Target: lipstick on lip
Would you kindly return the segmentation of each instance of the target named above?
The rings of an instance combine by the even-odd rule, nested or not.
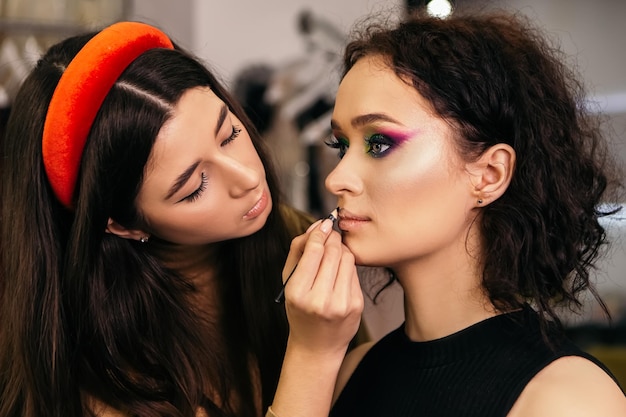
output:
[[[281,290],[274,300],[275,303],[280,303],[284,302],[284,296],[285,288],[288,282],[295,271],[296,267],[297,269],[298,264],[296,262],[296,264],[293,268],[285,281],[282,286]],[[338,217],[339,206],[338,208],[337,206],[327,217],[327,219],[330,219],[333,224],[334,224]]]
[[[369,220],[369,218],[361,216],[355,214],[350,212],[343,208],[340,208],[338,214],[339,212],[339,219],[365,221]]]
[[[255,204],[243,217],[245,219],[251,219],[256,217],[264,211],[267,206],[268,200],[267,192],[263,191],[260,198]]]
[[[349,231],[371,220],[370,218],[354,214],[350,212],[343,208],[339,209],[339,218],[338,225],[340,230],[345,231]]]

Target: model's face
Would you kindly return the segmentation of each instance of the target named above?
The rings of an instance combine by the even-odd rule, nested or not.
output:
[[[159,133],[148,162],[145,180],[138,195],[137,204],[147,222],[147,229],[153,235],[171,242],[186,245],[205,244],[249,235],[259,230],[264,224],[271,210],[272,202],[265,175],[264,167],[242,123],[209,88],[196,88],[184,93],[175,109],[174,115],[163,127]]]
[[[417,259],[441,254],[463,245],[471,219],[470,212],[476,201],[472,193],[473,187],[465,166],[454,147],[451,126],[434,114],[426,100],[385,66],[379,58],[362,58],[346,75],[339,87],[332,119],[333,135],[330,146],[338,148],[341,160],[325,181],[327,189],[338,197],[339,215],[339,226],[343,233],[344,242],[353,252],[359,264],[392,267]]]

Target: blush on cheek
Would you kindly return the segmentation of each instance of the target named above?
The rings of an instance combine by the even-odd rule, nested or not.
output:
[[[419,215],[420,212],[431,215],[433,212],[428,207],[440,207],[445,200],[449,200],[448,194],[455,192],[456,185],[450,175],[446,164],[442,163],[440,153],[433,150],[427,150],[416,157],[414,153],[401,160],[397,161],[377,178],[375,192],[371,197],[376,199],[376,206],[383,205],[391,211],[384,216],[395,215],[409,216]]]

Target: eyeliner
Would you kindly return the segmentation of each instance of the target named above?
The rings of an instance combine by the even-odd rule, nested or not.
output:
[[[295,271],[298,265],[298,263],[296,263],[296,264],[292,270],[283,284],[281,290],[274,300],[275,303],[280,303],[284,302],[285,292],[285,288],[288,282]],[[339,207],[337,207],[328,215],[327,219],[330,219],[333,223],[337,220]]]

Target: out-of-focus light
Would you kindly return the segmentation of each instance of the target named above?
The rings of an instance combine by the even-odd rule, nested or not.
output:
[[[448,17],[452,12],[452,6],[449,0],[431,0],[427,5],[427,11],[430,15],[442,18]]]

